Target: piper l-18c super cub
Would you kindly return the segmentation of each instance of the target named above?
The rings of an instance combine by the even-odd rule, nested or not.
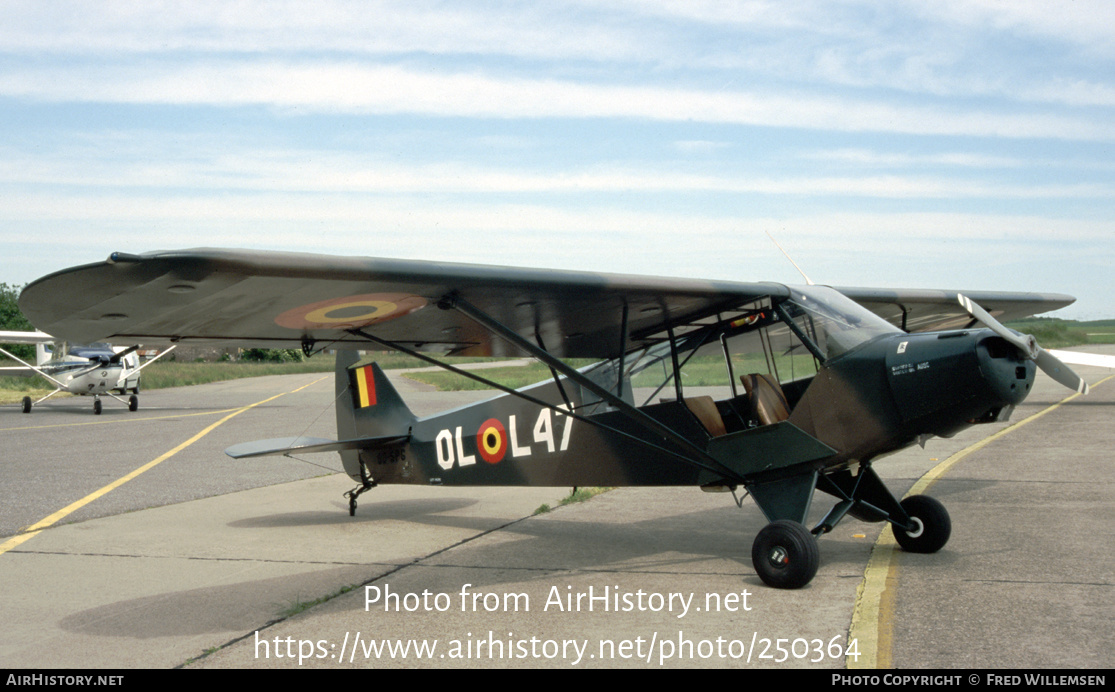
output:
[[[299,347],[307,354],[335,348],[338,440],[293,438],[244,444],[227,450],[232,457],[336,451],[358,487],[347,494],[354,513],[359,495],[378,484],[595,486],[684,485],[711,491],[746,489],[770,522],[753,541],[752,561],[763,582],[781,588],[799,588],[814,578],[819,562],[817,539],[846,517],[889,522],[900,547],[912,552],[937,552],[950,537],[950,518],[940,502],[923,495],[897,501],[872,468],[878,458],[933,436],[950,436],[973,424],[1002,420],[1029,394],[1038,367],[1072,389],[1084,391],[1087,385],[1056,357],[998,322],[1060,308],[1074,301],[1068,295],[873,289],[704,281],[378,259],[207,249],[133,255],[115,252],[107,261],[57,272],[28,285],[19,299],[22,311],[38,328],[72,339]],[[423,419],[412,414],[376,363],[361,365],[355,350],[401,350],[504,391],[491,400]],[[551,368],[552,379],[513,391],[429,355],[532,356]],[[836,498],[831,510],[811,530],[804,526],[816,489]],[[723,382],[722,388],[694,390],[697,379]],[[594,359],[592,364],[570,364],[568,359]]]
[[[108,396],[127,404],[130,411],[138,410],[140,370],[174,348],[164,350],[141,365],[138,352],[139,345],[126,348],[115,347],[107,343],[73,344],[60,341],[51,335],[40,332],[23,332],[1,331],[0,343],[36,344],[37,365],[32,365],[1,347],[0,353],[22,365],[0,368],[0,375],[39,376],[51,383],[56,389],[34,402],[28,395],[22,399],[22,411],[29,414],[33,407],[60,392],[83,396],[92,396],[94,414],[102,413],[101,396]],[[130,390],[131,394],[126,402],[117,395],[126,395]]]

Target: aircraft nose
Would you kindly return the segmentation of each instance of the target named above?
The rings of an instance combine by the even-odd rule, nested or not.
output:
[[[994,396],[1002,401],[1004,406],[1014,406],[1022,402],[1031,391],[1036,371],[1036,367],[1033,361],[1024,357],[1014,346],[999,336],[988,336],[978,341],[976,348],[981,373]]]
[[[898,411],[903,421],[922,433],[947,436],[973,423],[1001,420],[1028,395],[1032,388],[1036,365],[1006,340],[985,329],[903,335],[888,342],[887,374]]]

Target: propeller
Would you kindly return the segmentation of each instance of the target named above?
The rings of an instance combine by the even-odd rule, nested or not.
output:
[[[1033,336],[1019,334],[1005,327],[981,307],[962,294],[957,294],[958,300],[961,306],[975,319],[1020,350],[1025,357],[1035,362],[1038,368],[1059,383],[1082,394],[1087,394],[1089,390],[1087,383],[1062,361],[1048,351],[1040,347]]]
[[[109,363],[119,363],[125,356],[130,354],[141,348],[141,345],[137,344],[117,353],[109,359]]]

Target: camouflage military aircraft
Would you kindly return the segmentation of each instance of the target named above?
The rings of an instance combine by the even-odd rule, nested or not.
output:
[[[950,516],[939,502],[923,495],[897,500],[872,468],[876,459],[932,436],[949,436],[973,424],[1002,420],[1027,396],[1039,367],[1069,387],[1084,392],[1086,384],[1056,357],[998,322],[1061,308],[1074,299],[1055,294],[885,290],[687,280],[410,261],[208,249],[136,254],[113,253],[107,261],[56,272],[31,284],[21,294],[20,307],[37,328],[79,342],[103,340],[299,347],[307,354],[338,348],[336,371],[338,440],[293,438],[244,444],[227,450],[232,457],[336,451],[358,487],[347,493],[354,513],[359,495],[378,484],[599,486],[686,485],[709,491],[747,491],[770,522],[753,541],[752,561],[764,583],[794,589],[810,582],[819,565],[816,536],[830,531],[845,517],[889,522],[899,545],[911,552],[935,552],[950,538]],[[355,351],[387,348],[408,353],[504,391],[490,401],[419,419],[407,407],[377,364],[360,365]],[[551,368],[551,379],[514,391],[430,355],[531,356]],[[832,508],[811,531],[804,524],[816,489],[837,498]],[[724,386],[711,389],[691,385],[717,375]]]

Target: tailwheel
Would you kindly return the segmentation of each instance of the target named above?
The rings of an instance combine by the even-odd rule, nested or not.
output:
[[[350,516],[354,516],[357,508],[357,498],[364,492],[376,487],[376,483],[370,482],[346,492],[344,495],[348,500]]]
[[[938,500],[924,495],[915,495],[905,499],[900,503],[902,508],[910,517],[913,528],[908,531],[892,523],[892,530],[896,541],[905,551],[920,553],[935,553],[947,543],[951,534],[951,522],[948,512]]]
[[[354,516],[357,508],[357,498],[363,493],[377,486],[377,482],[369,477],[363,460],[360,461],[360,469],[361,485],[343,494],[349,501],[349,512],[350,516]]]
[[[763,582],[775,588],[792,589],[801,588],[811,581],[819,568],[819,551],[815,537],[800,523],[790,520],[778,520],[765,526],[755,538],[752,549],[753,565]]]

